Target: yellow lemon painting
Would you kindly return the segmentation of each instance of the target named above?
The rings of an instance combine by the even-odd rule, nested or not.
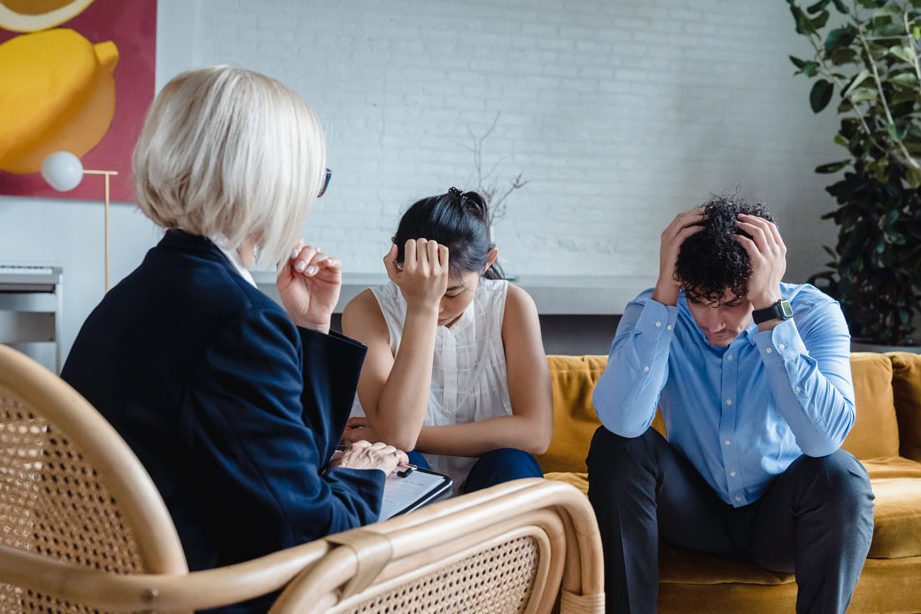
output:
[[[57,28],[18,36],[0,46],[0,75],[20,85],[0,99],[0,169],[19,174],[38,172],[45,157],[53,152],[64,150],[81,157],[98,144],[109,129],[115,108],[115,88],[113,72],[118,60],[118,50],[112,42],[93,44],[78,33],[69,29]]]
[[[15,32],[31,32],[53,28],[72,19],[82,13],[94,0],[0,0],[0,27]]]
[[[85,167],[99,166],[115,170],[129,170],[130,152],[153,92],[156,4],[153,0],[0,0],[0,194],[47,195],[37,175],[45,158],[55,151],[67,151],[83,159]],[[130,186],[115,187],[115,199],[130,200]],[[128,66],[145,70],[124,70]]]

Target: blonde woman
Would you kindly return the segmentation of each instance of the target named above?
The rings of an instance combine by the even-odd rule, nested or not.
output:
[[[117,429],[140,458],[167,502],[192,570],[234,563],[377,520],[385,478],[406,455],[383,443],[357,442],[329,465],[348,418],[365,352],[363,345],[329,332],[330,315],[341,291],[341,262],[299,242],[299,228],[328,181],[323,134],[314,114],[294,92],[271,78],[238,68],[214,67],[183,73],[168,83],[153,103],[135,151],[134,168],[139,209],[167,232],[138,268],[114,288],[85,321],[62,373]],[[284,309],[257,290],[248,269],[258,260],[265,264],[281,263],[277,283]]]

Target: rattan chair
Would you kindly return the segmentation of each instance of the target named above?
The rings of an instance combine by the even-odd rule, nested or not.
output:
[[[106,420],[64,381],[22,354],[0,344],[0,611],[9,612],[137,611],[142,610],[183,611],[232,604],[275,591],[327,553],[332,545],[321,540],[241,564],[189,574],[180,541],[162,498],[137,458]]]
[[[550,612],[562,583],[561,610],[572,612],[603,612],[602,576],[597,525],[584,497],[570,486],[538,480],[522,480],[437,504],[388,522],[346,532],[237,565],[189,573],[177,533],[163,501],[142,465],[112,427],[77,393],[64,382],[24,355],[0,344],[0,612],[188,611],[237,603],[290,586],[274,605],[273,613],[359,610],[365,612],[433,612],[437,611]]]
[[[303,572],[280,596],[270,614],[329,612],[340,613],[469,613],[552,612],[557,606],[562,613],[604,613],[603,573],[598,525],[585,496],[565,483],[526,478],[436,504],[403,517],[330,536],[326,540],[343,545]]]

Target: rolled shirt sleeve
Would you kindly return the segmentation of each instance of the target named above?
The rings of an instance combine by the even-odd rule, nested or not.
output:
[[[609,430],[624,437],[638,437],[646,431],[654,418],[659,397],[668,378],[668,362],[669,350],[679,309],[673,306],[667,306],[651,298],[651,291],[647,291],[629,304],[619,324],[611,350],[607,367],[597,383],[593,395],[594,406],[603,425]]]
[[[819,457],[833,453],[840,447],[853,425],[856,417],[849,359],[850,351],[850,336],[842,313],[837,303],[827,302],[796,318],[782,322],[770,330],[757,332],[753,338],[764,363],[771,392],[779,410],[795,435],[798,447],[808,456]]]

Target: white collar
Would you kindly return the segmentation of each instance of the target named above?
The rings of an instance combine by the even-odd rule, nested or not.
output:
[[[222,252],[230,261],[241,277],[254,287],[258,287],[251,273],[243,264],[236,250],[229,250],[217,245]]]

